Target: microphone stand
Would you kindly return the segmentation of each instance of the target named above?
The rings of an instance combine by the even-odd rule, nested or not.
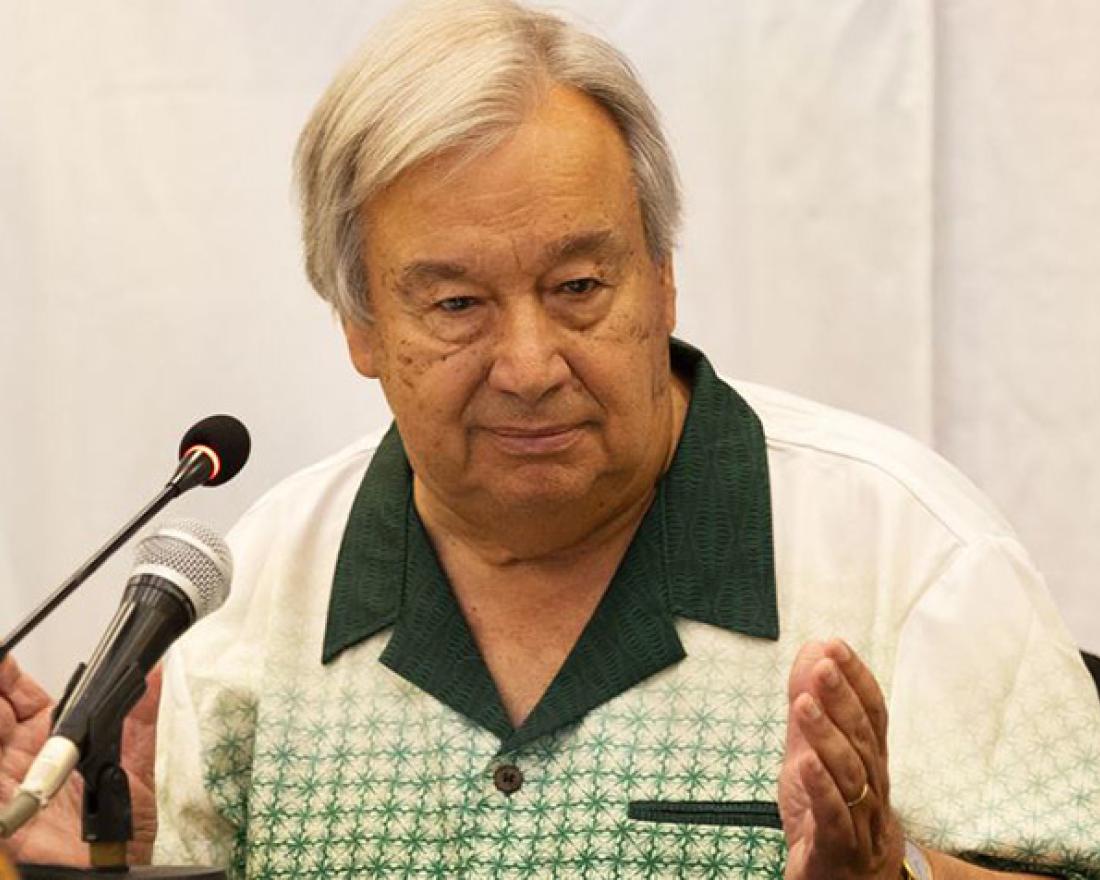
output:
[[[44,601],[0,643],[0,663],[31,632],[62,603],[138,531],[181,493],[178,487],[170,483],[115,535],[86,561],[53,593]]]
[[[107,560],[167,505],[186,491],[205,482],[214,470],[214,464],[204,447],[187,451],[169,482],[143,509],[75,571],[61,586],[42,603],[0,643],[0,663],[4,660],[19,643],[61,604]]]
[[[226,880],[224,871],[206,868],[160,867],[129,867],[127,860],[127,845],[133,838],[132,806],[129,780],[120,763],[125,707],[134,703],[147,688],[140,669],[135,663],[127,669],[104,700],[102,711],[95,713],[88,727],[87,744],[78,768],[84,780],[82,819],[84,840],[89,843],[91,868],[72,868],[50,865],[19,864],[18,868],[23,880],[63,880],[108,874],[141,878],[191,878],[195,880]],[[78,669],[62,702],[62,707],[83,671]]]

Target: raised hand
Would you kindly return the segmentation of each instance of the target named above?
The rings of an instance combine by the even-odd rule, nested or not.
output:
[[[48,694],[32,679],[20,670],[13,658],[9,657],[0,664],[0,802],[8,803],[49,734],[53,704]],[[130,778],[135,838],[130,848],[130,858],[133,865],[150,862],[156,830],[156,814],[153,777],[156,720],[160,688],[160,675],[158,670],[149,677],[147,694],[132,712],[125,726],[123,740],[123,766]],[[82,787],[78,774],[74,774],[67,785],[40,814],[10,840],[0,842],[0,852],[14,861],[71,865],[88,865],[88,848],[81,838],[81,809]]]
[[[832,641],[804,645],[794,662],[789,679],[789,716],[785,756],[779,784],[779,805],[789,849],[785,880],[898,880],[905,838],[890,805],[886,739],[887,715],[884,698],[870,670],[843,641]]]

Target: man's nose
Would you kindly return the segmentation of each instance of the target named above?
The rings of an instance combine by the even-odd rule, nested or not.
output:
[[[522,302],[515,303],[501,315],[496,330],[492,364],[489,372],[488,383],[493,389],[520,399],[526,403],[536,403],[548,394],[566,384],[571,377],[571,370],[562,350],[565,332],[545,311],[539,301],[526,299]]]

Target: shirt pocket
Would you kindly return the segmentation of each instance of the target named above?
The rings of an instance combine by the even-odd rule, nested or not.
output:
[[[770,801],[652,801],[629,801],[628,806],[628,818],[636,821],[674,824],[752,827],[782,828],[778,805]]]
[[[629,801],[624,825],[629,827],[624,836],[621,876],[646,880],[660,880],[672,876],[687,880],[721,877],[741,877],[782,878],[785,868],[787,848],[776,803],[749,801],[662,801]]]

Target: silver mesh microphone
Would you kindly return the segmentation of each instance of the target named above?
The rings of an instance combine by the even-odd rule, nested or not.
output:
[[[49,739],[39,753],[11,802],[0,809],[0,838],[10,837],[54,797],[87,752],[91,723],[121,722],[144,690],[144,678],[168,648],[193,623],[221,607],[228,595],[232,571],[231,554],[223,539],[212,529],[195,520],[178,520],[164,526],[140,542],[123,601],[89,661],[68,692]],[[117,697],[119,693],[130,695],[121,704]]]
[[[144,574],[152,574],[164,578],[178,587],[187,597],[194,612],[194,620],[198,620],[221,607],[228,595],[233,569],[230,550],[219,534],[204,523],[191,519],[177,519],[160,527],[156,532],[142,540],[137,546],[131,579]]]

